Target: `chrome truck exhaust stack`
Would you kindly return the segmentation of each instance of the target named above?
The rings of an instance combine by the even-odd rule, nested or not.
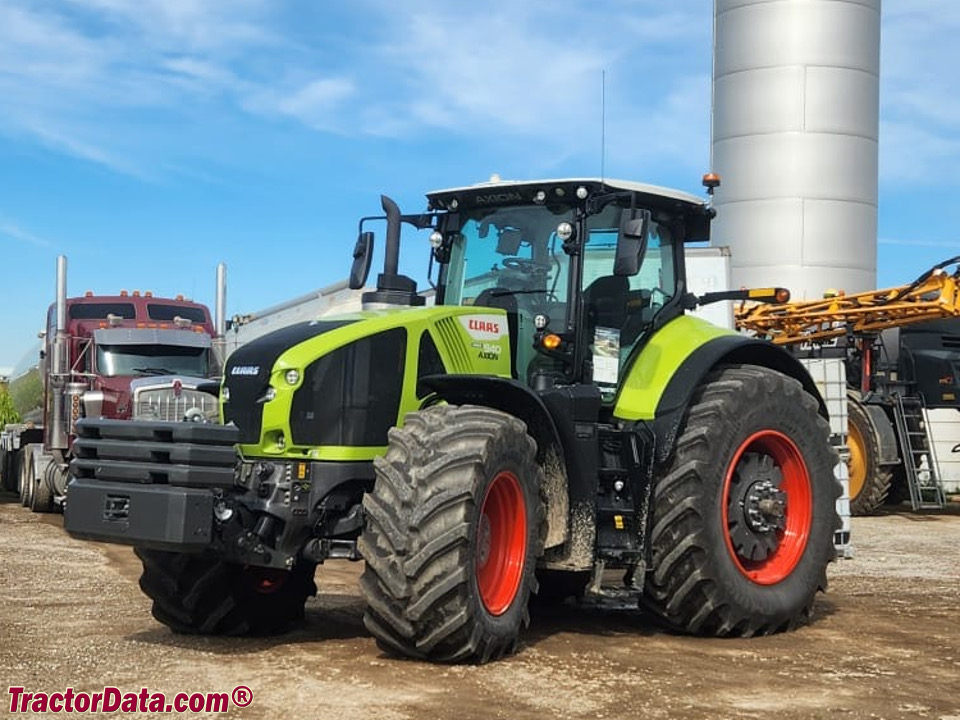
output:
[[[69,363],[66,310],[67,292],[67,258],[61,254],[57,259],[56,300],[56,336],[52,338],[50,347],[52,356],[49,363],[50,383],[50,405],[48,409],[51,414],[49,443],[52,448],[66,449],[69,441],[68,428],[69,417],[64,413],[66,400],[64,389],[69,377]]]

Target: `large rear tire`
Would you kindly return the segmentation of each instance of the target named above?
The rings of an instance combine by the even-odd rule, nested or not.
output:
[[[360,584],[368,605],[363,622],[382,648],[393,653],[444,662],[493,660],[515,651],[521,630],[529,624],[528,601],[536,586],[535,563],[542,551],[545,528],[541,470],[536,461],[536,446],[522,422],[510,415],[484,407],[441,405],[407,415],[405,427],[390,430],[387,454],[375,462],[377,478],[374,490],[363,498],[367,521],[359,546],[367,565]]]
[[[826,589],[826,565],[836,557],[832,538],[839,525],[835,505],[841,489],[833,473],[838,456],[828,442],[829,426],[818,413],[818,404],[796,380],[766,368],[746,365],[725,368],[711,374],[694,396],[669,465],[653,489],[652,570],[648,573],[641,602],[676,630],[703,635],[744,637],[790,629],[809,616],[817,590]]]
[[[875,514],[885,502],[889,494],[893,477],[891,468],[880,464],[880,452],[878,434],[866,410],[854,396],[848,394],[848,446],[850,457],[848,464],[850,507],[851,514],[855,516],[866,516]]]
[[[209,555],[169,552],[136,548],[136,553],[142,562],[141,589],[153,601],[152,614],[160,622],[178,633],[213,635],[269,635],[281,633],[303,619],[306,599],[316,594],[314,580],[315,564],[302,562],[289,571],[277,570],[227,563]]]

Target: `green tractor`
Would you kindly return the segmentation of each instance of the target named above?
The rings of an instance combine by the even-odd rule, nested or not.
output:
[[[277,632],[301,618],[317,565],[336,558],[366,561],[360,585],[367,604],[364,623],[384,650],[437,661],[487,661],[513,652],[529,619],[529,599],[560,600],[617,579],[641,606],[675,630],[709,636],[748,636],[790,629],[808,617],[833,555],[839,490],[823,400],[802,366],[787,352],[684,314],[702,301],[685,289],[684,243],[708,240],[712,209],[695,195],[629,182],[575,179],[492,183],[430,193],[427,213],[404,216],[392,200],[382,198],[385,217],[363,219],[351,273],[352,288],[366,284],[374,241],[369,222],[386,220],[385,267],[361,312],[292,325],[244,345],[228,357],[220,390],[224,425],[80,420],[65,527],[75,537],[134,545],[144,565],[140,583],[158,620],[178,632],[232,634]],[[434,305],[427,307],[414,282],[397,271],[403,225],[429,234],[431,265],[439,267]]]

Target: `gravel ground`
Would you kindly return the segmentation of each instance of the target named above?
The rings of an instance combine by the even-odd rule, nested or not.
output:
[[[383,720],[433,718],[668,718],[721,720],[725,718],[922,718],[960,720],[960,503],[937,515],[894,514],[853,520],[854,557],[831,565],[831,590],[818,601],[812,623],[791,634],[747,640],[709,640],[668,635],[635,610],[565,606],[537,615],[517,656],[485,666],[436,666],[384,656],[361,626],[362,604],[357,591],[358,564],[338,563],[319,568],[319,595],[307,604],[307,621],[301,629],[276,639],[222,639],[175,636],[151,619],[148,600],[138,590],[139,563],[128,548],[73,541],[61,530],[61,517],[32,515],[6,495],[0,498],[0,717],[31,717],[29,713],[10,714],[11,685],[33,692],[97,692],[110,685],[127,694],[148,687],[150,693],[230,692],[240,684],[252,690],[253,700],[246,708],[230,707],[230,718],[303,718]],[[175,714],[137,712],[123,717],[171,717]]]

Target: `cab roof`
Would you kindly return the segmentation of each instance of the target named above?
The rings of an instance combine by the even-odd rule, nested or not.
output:
[[[532,203],[536,193],[541,190],[547,193],[548,200],[558,201],[562,198],[576,202],[575,195],[577,188],[584,187],[590,195],[614,192],[634,192],[653,205],[663,205],[682,206],[684,212],[702,213],[708,209],[705,199],[680,190],[626,180],[590,178],[552,179],[515,181],[511,180],[494,180],[474,185],[429,192],[427,196],[433,209],[451,209],[450,202],[456,197],[458,207],[466,208]]]

